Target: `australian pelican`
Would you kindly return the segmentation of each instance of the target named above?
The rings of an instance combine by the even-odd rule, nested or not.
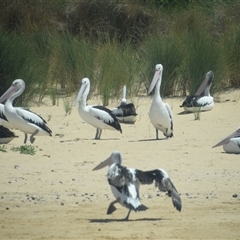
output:
[[[116,117],[112,113],[109,109],[103,106],[86,106],[87,102],[87,97],[89,93],[90,89],[90,81],[87,77],[82,79],[82,84],[80,88],[79,92],[74,102],[74,106],[75,105],[80,101],[78,109],[79,114],[83,120],[97,129],[96,131],[95,140],[100,139],[102,131],[102,129],[117,130],[121,132],[122,134],[122,130],[120,125]]]
[[[119,122],[127,124],[133,124],[135,123],[137,114],[136,111],[135,107],[133,103],[127,103],[126,96],[126,85],[124,85],[123,90],[123,97],[119,106],[113,109],[112,108],[112,113],[116,116],[119,121]]]
[[[180,107],[183,107],[185,110],[185,112],[206,111],[212,110],[212,109],[214,105],[214,101],[213,98],[210,94],[210,90],[212,83],[212,82],[214,75],[212,71],[208,71],[203,81],[197,90],[194,95],[188,96],[187,97],[184,101]]]
[[[171,109],[168,103],[164,103],[160,95],[160,88],[162,80],[162,77],[163,67],[161,64],[157,64],[155,68],[155,73],[151,83],[148,90],[148,94],[149,92],[150,94],[155,86],[155,90],[152,103],[151,105],[149,114],[150,120],[156,130],[156,139],[158,139],[158,130],[162,131],[166,139],[170,137],[173,137],[173,114]]]
[[[0,103],[1,103],[6,100],[7,100],[4,106],[4,112],[7,119],[13,128],[17,129],[25,133],[24,143],[28,142],[27,141],[27,134],[31,134],[30,138],[30,142],[33,143],[35,139],[35,136],[39,135],[47,135],[52,136],[52,132],[48,126],[47,127],[46,122],[43,118],[36,114],[28,110],[27,110],[20,108],[15,108],[12,104],[15,98],[21,95],[25,89],[25,82],[21,79],[18,79],[14,80],[11,86],[0,98]]]
[[[112,192],[116,199],[115,201],[111,202],[107,210],[107,214],[113,213],[116,209],[115,204],[118,203],[125,207],[129,210],[125,220],[128,220],[131,211],[144,211],[149,208],[141,203],[139,189],[141,184],[151,184],[155,181],[155,185],[161,192],[167,192],[167,195],[172,198],[172,202],[174,207],[179,211],[181,211],[182,205],[180,197],[177,191],[165,170],[161,169],[157,169],[150,171],[143,171],[133,168],[129,168],[122,166],[122,160],[121,153],[115,150],[111,155],[111,156],[94,168],[93,170],[98,170],[106,166],[109,166],[108,172],[107,174],[108,182],[111,188]]]
[[[228,136],[223,139],[219,142],[213,146],[213,148],[216,147],[223,145],[223,148],[226,153],[232,153],[239,154],[240,152],[240,128],[237,129],[237,130]]]

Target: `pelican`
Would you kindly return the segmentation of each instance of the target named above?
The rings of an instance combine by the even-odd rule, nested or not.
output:
[[[210,90],[212,83],[212,82],[214,75],[212,71],[208,71],[202,83],[197,90],[193,96],[187,96],[187,97],[184,101],[180,107],[182,107],[185,109],[185,113],[188,112],[203,111],[208,111],[213,109],[214,103],[213,97],[210,94]]]
[[[1,125],[0,126],[0,144],[6,144],[8,143],[15,138],[16,138],[18,137],[14,134],[15,133],[11,131],[7,128]]]
[[[213,146],[213,148],[216,147],[223,145],[223,148],[226,153],[232,153],[239,154],[240,152],[240,126],[236,131],[231,134],[223,139],[219,142]]]
[[[151,105],[149,114],[150,120],[156,130],[156,139],[160,139],[158,137],[158,130],[162,131],[166,139],[170,137],[173,137],[173,116],[172,111],[168,103],[164,103],[160,95],[160,89],[162,78],[163,67],[161,64],[157,64],[155,68],[155,73],[151,83],[149,87],[148,94],[152,92],[152,91],[155,86],[155,90],[152,103]]]
[[[96,132],[95,139],[98,140],[100,139],[102,131],[102,129],[117,130],[121,132],[122,134],[122,130],[120,125],[117,119],[108,108],[106,108],[103,106],[86,106],[87,102],[87,97],[89,93],[90,89],[90,81],[87,77],[82,79],[82,84],[80,88],[79,92],[74,102],[74,106],[75,105],[80,101],[78,109],[79,114],[83,120],[97,129]]]
[[[107,215],[113,213],[116,209],[115,204],[118,203],[129,210],[125,220],[128,220],[131,211],[134,210],[135,212],[140,211],[144,211],[149,208],[141,203],[140,198],[139,192],[140,184],[151,184],[155,181],[155,185],[161,192],[167,192],[167,195],[172,198],[172,202],[174,207],[179,211],[181,211],[182,205],[180,197],[176,189],[170,179],[166,171],[162,169],[157,169],[150,171],[143,171],[133,168],[129,168],[122,166],[122,161],[121,152],[115,151],[108,158],[93,169],[94,170],[98,170],[106,166],[109,166],[108,172],[107,174],[108,182],[111,188],[113,195],[117,199],[110,203],[107,211]]]
[[[24,143],[24,145],[27,141],[27,137],[28,138],[27,134],[31,134],[30,139],[31,144],[35,141],[35,136],[38,135],[47,135],[52,136],[52,132],[48,126],[47,127],[46,122],[43,118],[36,114],[28,110],[27,110],[20,108],[15,108],[12,104],[15,98],[21,95],[25,89],[25,82],[21,79],[17,79],[15,80],[14,80],[11,86],[0,98],[0,103],[1,103],[6,100],[7,100],[4,106],[4,112],[6,116],[7,119],[12,126],[12,127],[21,131],[25,134]]]
[[[135,107],[133,103],[127,103],[126,96],[126,85],[124,85],[123,90],[123,97],[119,106],[113,109],[112,108],[112,113],[116,116],[120,123],[133,124],[134,124],[136,120],[136,116],[137,116]]]

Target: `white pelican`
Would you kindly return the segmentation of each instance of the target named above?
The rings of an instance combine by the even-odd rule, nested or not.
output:
[[[156,85],[152,103],[149,114],[150,120],[156,130],[156,139],[158,139],[158,130],[162,131],[167,140],[168,137],[173,137],[173,116],[172,111],[169,105],[168,104],[163,102],[161,97],[160,94],[160,89],[162,78],[163,67],[161,64],[157,64],[155,68],[155,73],[149,88],[148,93],[149,94],[153,89],[155,85]]]
[[[106,108],[103,106],[86,106],[87,101],[87,97],[89,93],[90,89],[90,81],[87,77],[82,79],[82,84],[80,88],[79,92],[74,102],[74,106],[75,105],[80,101],[78,109],[79,114],[83,120],[97,129],[95,137],[95,139],[100,139],[102,131],[102,129],[117,130],[121,132],[122,134],[122,130],[120,125],[117,119],[108,108]]]
[[[240,126],[236,131],[231,134],[223,139],[219,142],[213,146],[213,148],[216,147],[223,145],[223,148],[226,153],[232,153],[239,154],[240,152]]]
[[[14,99],[22,94],[25,88],[25,82],[21,79],[17,79],[15,80],[14,80],[11,86],[0,98],[0,103],[6,100],[7,98],[7,100],[4,106],[4,112],[6,116],[7,119],[13,128],[17,129],[23,132],[24,132],[25,136],[24,143],[28,142],[27,141],[27,134],[31,134],[30,138],[30,142],[33,143],[36,135],[47,135],[52,136],[52,132],[46,124],[46,122],[43,118],[36,114],[28,110],[27,110],[20,108],[15,108],[12,104]]]
[[[150,171],[143,171],[133,168],[129,168],[122,166],[122,158],[120,152],[114,151],[111,156],[94,168],[93,170],[98,170],[108,165],[109,167],[107,175],[109,185],[110,185],[112,192],[116,199],[115,201],[111,202],[106,213],[110,214],[116,210],[114,204],[118,203],[130,210],[129,211],[125,219],[128,220],[131,211],[144,211],[149,208],[141,203],[140,199],[139,190],[140,184],[151,184],[155,181],[155,185],[161,192],[167,192],[167,195],[172,198],[172,202],[174,207],[179,211],[181,211],[182,205],[180,197],[177,191],[165,170],[161,169],[158,169]]]
[[[213,97],[210,94],[210,90],[212,83],[212,82],[214,75],[212,71],[208,71],[202,83],[197,90],[193,96],[187,96],[187,97],[184,101],[180,107],[183,107],[185,110],[185,112],[206,111],[208,111],[213,109],[214,103]]]
[[[137,116],[135,107],[133,103],[127,103],[126,96],[126,85],[124,85],[123,90],[123,97],[119,106],[113,109],[112,108],[112,113],[116,116],[119,121],[119,122],[127,124],[134,124],[136,120],[136,116]]]

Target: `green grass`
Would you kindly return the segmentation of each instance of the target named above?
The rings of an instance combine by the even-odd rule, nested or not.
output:
[[[29,145],[23,145],[19,147],[12,147],[11,150],[15,152],[20,152],[20,154],[34,155],[36,152],[35,148],[33,147],[35,146]]]
[[[7,149],[5,145],[0,145],[0,152],[7,152]]]

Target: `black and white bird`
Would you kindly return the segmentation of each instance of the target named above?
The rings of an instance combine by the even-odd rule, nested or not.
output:
[[[160,63],[155,66],[155,73],[151,83],[149,87],[148,94],[149,92],[150,94],[155,86],[155,89],[152,103],[150,109],[149,114],[150,120],[156,131],[156,139],[160,139],[158,137],[158,130],[162,131],[166,139],[173,137],[173,114],[171,109],[168,103],[163,102],[161,97],[160,94],[160,90],[162,79],[163,67]]]
[[[185,111],[185,113],[187,112],[204,111],[208,111],[213,109],[214,105],[214,100],[212,96],[210,94],[210,90],[214,76],[214,75],[212,71],[208,71],[203,81],[197,90],[194,95],[188,96],[187,97],[184,101],[180,107],[183,107]]]
[[[4,106],[4,112],[5,116],[9,123],[12,128],[17,129],[21,131],[25,134],[24,143],[28,142],[27,141],[27,134],[31,134],[30,138],[30,142],[33,143],[35,140],[35,136],[52,136],[52,132],[50,128],[48,127],[46,122],[42,117],[37,114],[25,109],[17,107],[13,107],[12,103],[13,103],[14,99],[22,94],[25,89],[25,82],[21,79],[15,79],[9,89],[0,97],[0,103],[4,102],[6,99],[6,102]]]
[[[238,129],[229,135],[213,146],[213,148],[220,146],[223,146],[224,151],[227,153],[229,153],[240,154],[240,126]]]
[[[91,125],[97,129],[96,131],[95,140],[100,139],[102,131],[102,129],[116,130],[122,133],[121,125],[119,123],[116,117],[111,111],[111,110],[103,106],[96,106],[98,105],[92,106],[87,105],[87,97],[89,93],[90,89],[90,81],[88,78],[84,78],[83,77],[81,86],[78,94],[74,102],[74,105],[77,105],[78,101],[79,103],[78,111],[81,118],[87,123]]]
[[[116,116],[120,123],[130,124],[134,124],[135,123],[137,114],[136,111],[135,107],[133,103],[127,103],[126,96],[126,85],[124,85],[123,90],[123,97],[119,106],[113,109],[112,108],[112,113]]]
[[[139,211],[144,211],[149,208],[141,203],[139,189],[141,184],[151,184],[155,181],[155,186],[162,192],[167,192],[167,194],[172,200],[173,206],[180,212],[182,208],[182,203],[179,195],[177,191],[165,170],[159,168],[151,171],[143,171],[133,168],[129,168],[122,166],[122,160],[121,153],[117,151],[114,151],[111,156],[94,168],[93,170],[98,170],[106,166],[109,166],[108,172],[107,174],[108,182],[111,188],[113,195],[117,199],[110,203],[107,211],[107,215],[113,213],[116,209],[115,204],[118,203],[129,210],[125,220],[129,219],[130,212],[133,210],[136,212]]]

